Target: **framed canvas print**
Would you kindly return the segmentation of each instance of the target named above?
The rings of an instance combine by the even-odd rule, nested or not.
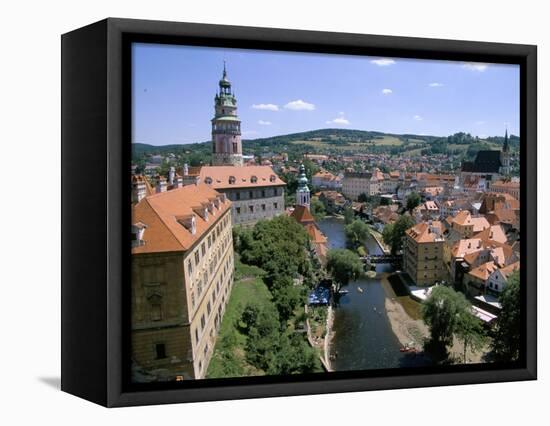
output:
[[[107,406],[119,406],[536,379],[536,46],[117,19],[107,19],[62,36],[62,390]]]

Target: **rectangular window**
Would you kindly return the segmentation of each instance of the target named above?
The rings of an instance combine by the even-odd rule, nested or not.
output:
[[[208,247],[209,249],[211,246],[212,239],[210,234],[209,236],[208,234],[208,241],[207,239]]]
[[[156,359],[162,359],[166,358],[166,348],[164,343],[158,343],[155,345]]]
[[[206,252],[206,246],[204,242],[201,245],[201,250],[202,256],[204,256]]]
[[[277,202],[273,203],[274,210],[275,209],[279,208],[278,207],[278,203]]]
[[[162,320],[162,311],[161,304],[159,303],[155,303],[151,305],[151,320],[154,321],[158,321]]]
[[[191,276],[193,272],[193,268],[191,260],[188,260],[188,272],[189,276]]]
[[[194,255],[195,259],[195,265],[199,266],[198,265],[200,261],[200,255],[198,251],[196,251]]]
[[[201,317],[201,330],[204,330],[205,326],[205,318],[204,313]]]
[[[199,330],[197,329],[195,329],[195,340],[198,345],[199,342]]]
[[[261,193],[262,198],[265,198],[266,194],[265,190],[262,190]]]
[[[266,205],[264,204],[261,205],[262,211],[265,211],[266,209]]]
[[[251,205],[249,207],[249,212],[252,213],[254,212],[254,207],[255,206]]]
[[[211,304],[209,300],[207,303],[207,314],[210,315],[211,311]]]
[[[240,194],[241,196],[240,192],[238,192],[234,195],[236,196],[236,200],[240,200],[241,199]]]
[[[254,198],[253,193],[253,191],[249,191],[249,198],[252,199]]]

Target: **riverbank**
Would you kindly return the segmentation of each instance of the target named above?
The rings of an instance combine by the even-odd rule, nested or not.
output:
[[[307,339],[311,347],[313,347],[318,353],[319,360],[326,372],[333,372],[330,361],[330,344],[334,334],[333,330],[334,314],[333,309],[330,305],[327,308],[326,320],[324,322],[324,329],[319,333],[319,326],[314,330],[312,327],[309,316],[310,316],[310,310],[307,304],[304,307],[304,311],[306,315],[306,323]]]
[[[402,346],[413,347],[419,351],[423,350],[424,340],[430,336],[429,331],[426,325],[420,320],[415,320],[410,317],[400,303],[388,297],[385,302],[386,311],[392,330]]]
[[[371,235],[374,239],[382,251],[387,255],[391,253],[391,251],[390,247],[386,245],[383,241],[383,237],[382,234],[377,231],[370,225],[369,226],[369,230]]]

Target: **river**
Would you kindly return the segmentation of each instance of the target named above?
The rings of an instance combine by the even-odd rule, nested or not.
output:
[[[331,364],[334,371],[375,369],[404,367],[417,365],[417,362],[399,351],[401,345],[392,330],[391,325],[386,315],[385,304],[386,293],[380,279],[365,278],[350,283],[342,288],[350,292],[342,295],[336,308],[333,329],[335,333],[331,346],[331,354],[333,358]],[[340,219],[328,217],[318,222],[318,226],[328,239],[329,248],[345,248],[344,222]],[[373,237],[369,236],[366,246],[370,254],[382,254],[382,250]],[[394,268],[389,264],[377,264],[377,272],[392,272]],[[364,291],[359,293],[358,286]]]

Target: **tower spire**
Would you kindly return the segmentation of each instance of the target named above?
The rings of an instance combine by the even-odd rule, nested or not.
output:
[[[304,206],[309,208],[310,204],[310,191],[308,187],[308,180],[307,178],[304,164],[303,163],[300,165],[299,172],[298,185],[296,195],[296,204]]]

